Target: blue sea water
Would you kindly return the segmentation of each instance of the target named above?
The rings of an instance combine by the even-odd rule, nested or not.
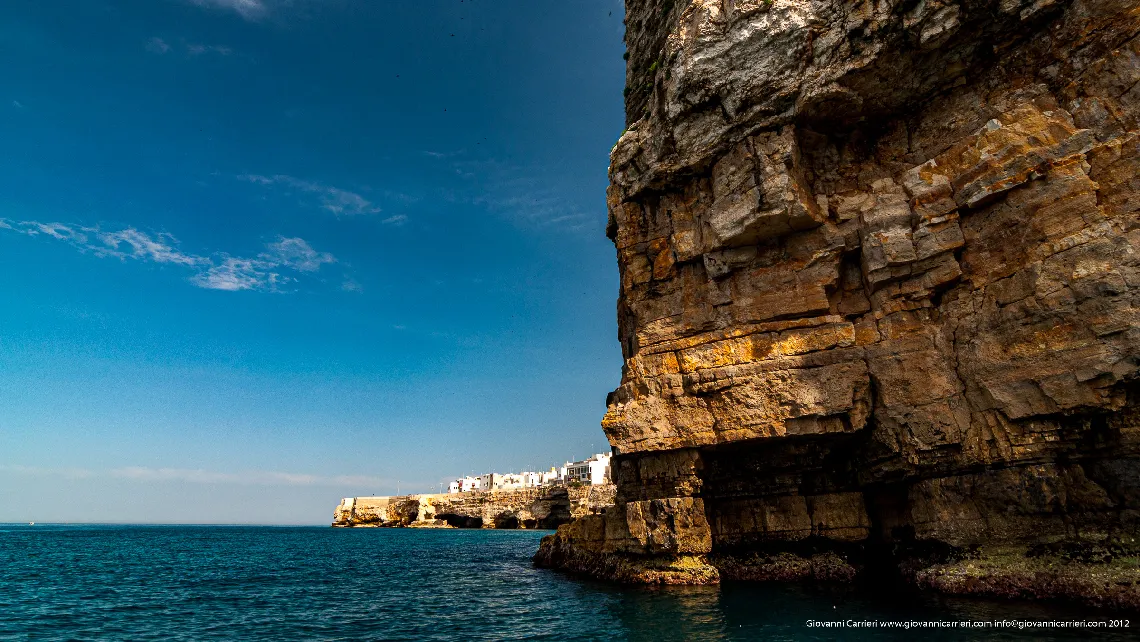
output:
[[[530,559],[544,531],[501,531],[194,526],[0,525],[0,639],[31,640],[288,640],[655,640],[994,639],[1131,639],[1132,630],[1063,631],[975,630],[826,630],[806,626],[808,620],[976,620],[1109,618],[1114,615],[1048,605],[941,598],[920,593],[825,589],[799,585],[727,583],[713,587],[620,588],[531,567]]]

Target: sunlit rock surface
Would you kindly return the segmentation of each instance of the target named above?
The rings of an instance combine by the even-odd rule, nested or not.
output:
[[[333,527],[421,527],[495,528],[504,529],[533,528],[553,529],[575,518],[603,511],[614,503],[615,488],[611,483],[593,486],[551,487],[457,493],[344,498],[334,511]]]
[[[719,577],[847,579],[871,564],[890,563],[935,589],[1043,596],[1030,590],[987,589],[1003,571],[995,561],[985,582],[935,581],[929,568],[1056,541],[1096,541],[1126,558],[1140,524],[1140,315],[1140,5],[1133,0],[1006,0],[875,2],[844,0],[627,0],[627,128],[611,153],[608,235],[615,241],[621,280],[617,321],[626,365],[602,425],[616,453],[617,505],[603,515],[578,520],[544,542],[536,563],[632,582],[711,582]],[[1100,603],[1140,603],[1136,572]]]

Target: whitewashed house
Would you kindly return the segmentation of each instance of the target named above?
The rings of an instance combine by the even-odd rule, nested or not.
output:
[[[518,488],[522,488],[522,480],[520,475],[511,474],[487,473],[479,477],[481,490],[502,490]]]
[[[448,492],[452,493],[469,492],[481,489],[480,482],[480,478],[467,476],[465,477],[454,481],[449,484]]]
[[[588,459],[577,462],[568,463],[564,466],[565,472],[564,477],[567,484],[576,482],[585,484],[598,485],[610,481],[610,463],[611,455],[599,453]]]
[[[539,485],[544,486],[557,483],[562,479],[561,473],[553,466],[549,471],[539,473],[540,477]]]

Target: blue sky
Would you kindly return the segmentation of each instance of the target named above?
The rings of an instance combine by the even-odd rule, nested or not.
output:
[[[615,328],[616,269],[613,247],[604,236],[607,155],[623,126],[622,2],[615,0],[456,0],[403,3],[361,0],[7,0],[0,20],[0,117],[0,322],[0,521],[324,523],[341,496],[429,489],[453,474],[548,465],[608,448],[599,426],[606,393],[619,383],[621,358]]]

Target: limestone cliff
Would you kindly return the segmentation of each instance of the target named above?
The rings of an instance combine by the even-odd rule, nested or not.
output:
[[[495,528],[506,529],[529,528],[551,529],[568,522],[572,519],[603,511],[614,503],[615,487],[611,484],[592,486],[536,488],[448,494],[427,494],[345,498],[336,508],[332,525],[340,527],[399,527],[450,526],[464,528]]]
[[[1140,316],[1140,6],[1133,0],[627,0],[627,129],[611,152],[608,230],[616,246],[620,273],[618,324],[625,365],[602,425],[616,454],[617,505],[603,516],[581,518],[544,541],[536,563],[634,582],[710,582],[720,578],[851,577],[869,565],[894,565],[919,584],[956,592],[1038,595],[1034,565],[1088,545],[1125,556],[1140,525]],[[1140,603],[1135,571],[1095,600]]]

